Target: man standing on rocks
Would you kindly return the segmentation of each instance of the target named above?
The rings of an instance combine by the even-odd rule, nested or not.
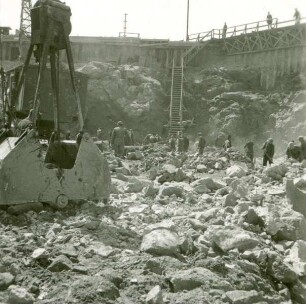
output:
[[[197,149],[198,147],[198,155],[203,155],[204,147],[205,149],[206,142],[203,136],[202,137],[202,133],[198,133],[199,137],[198,138]]]
[[[169,143],[170,151],[173,152],[175,152],[176,148],[176,143],[174,135],[173,134],[170,136]]]
[[[254,143],[251,141],[250,141],[246,143],[244,147],[246,155],[251,161],[252,165],[253,164],[254,154]]]
[[[268,161],[270,165],[273,163],[273,158],[275,150],[272,137],[271,139],[270,137],[264,144],[262,148],[264,150],[263,161],[263,166],[266,166]]]
[[[295,145],[293,140],[290,142],[289,143],[286,152],[287,158],[289,159],[291,158],[296,160],[299,161],[301,160],[301,149],[300,147]]]
[[[232,147],[231,136],[232,135],[228,135],[227,141],[226,139],[223,146],[225,150],[226,151],[230,148]]]
[[[183,143],[184,149],[183,147],[184,151],[184,152],[188,152],[189,148],[189,139],[186,134],[183,135],[183,139],[184,145]]]
[[[183,132],[179,132],[177,142],[177,152],[182,153],[180,152],[184,152],[184,139],[182,133]]]
[[[299,136],[299,138],[298,138],[300,142],[301,146],[300,144],[301,154],[301,160],[302,162],[305,158],[306,160],[306,142],[304,138],[305,137]]]
[[[124,154],[125,140],[127,133],[126,129],[123,127],[123,123],[124,122],[120,121],[117,123],[117,127],[114,128],[112,132],[111,139],[111,145],[114,150],[115,154],[115,156],[119,157],[123,157]]]

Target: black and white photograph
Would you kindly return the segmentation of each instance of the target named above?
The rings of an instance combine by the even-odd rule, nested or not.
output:
[[[0,304],[306,304],[306,0],[54,0],[0,0]]]

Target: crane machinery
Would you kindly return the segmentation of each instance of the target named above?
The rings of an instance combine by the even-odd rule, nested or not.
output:
[[[9,137],[0,139],[0,199],[0,205],[9,205],[33,202],[48,202],[59,208],[67,206],[69,200],[107,200],[110,193],[111,180],[107,160],[87,133],[83,129],[84,125],[80,100],[76,84],[75,74],[69,35],[71,31],[70,17],[71,13],[70,7],[58,0],[38,0],[31,10],[31,43],[15,89],[15,97],[19,95],[32,56],[33,54],[39,64],[38,74],[32,110],[28,118],[29,122],[28,126],[19,137]],[[60,122],[59,73],[59,54],[62,50],[66,51],[70,74],[71,83],[78,112],[78,120],[80,131],[76,140],[61,140],[59,135],[61,128]],[[37,130],[37,123],[40,106],[40,94],[47,70],[46,66],[49,58],[50,64],[53,98],[54,130],[48,144],[40,140]]]

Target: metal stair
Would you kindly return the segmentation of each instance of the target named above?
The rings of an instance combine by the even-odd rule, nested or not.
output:
[[[182,102],[183,96],[183,58],[181,58],[181,63],[179,67],[175,65],[173,59],[172,74],[171,97],[169,123],[169,136],[173,135],[177,136],[178,132],[182,132],[182,110],[183,106]]]

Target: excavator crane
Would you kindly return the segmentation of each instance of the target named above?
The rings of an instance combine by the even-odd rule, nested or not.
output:
[[[17,83],[15,97],[19,95],[33,53],[39,65],[39,69],[32,109],[29,116],[30,124],[19,137],[7,137],[0,144],[0,205],[20,204],[30,202],[47,202],[59,208],[66,207],[69,200],[107,200],[110,193],[111,180],[107,160],[87,133],[83,131],[84,125],[81,104],[76,84],[75,74],[69,35],[71,31],[70,17],[71,13],[70,7],[58,0],[38,0],[31,10],[31,43],[21,72]],[[59,53],[62,49],[66,51],[72,87],[78,111],[78,120],[80,132],[76,140],[61,140],[59,136],[60,132],[59,63]],[[37,121],[40,105],[40,92],[45,79],[47,60],[50,59],[51,77],[53,96],[54,130],[47,146],[38,138]]]

